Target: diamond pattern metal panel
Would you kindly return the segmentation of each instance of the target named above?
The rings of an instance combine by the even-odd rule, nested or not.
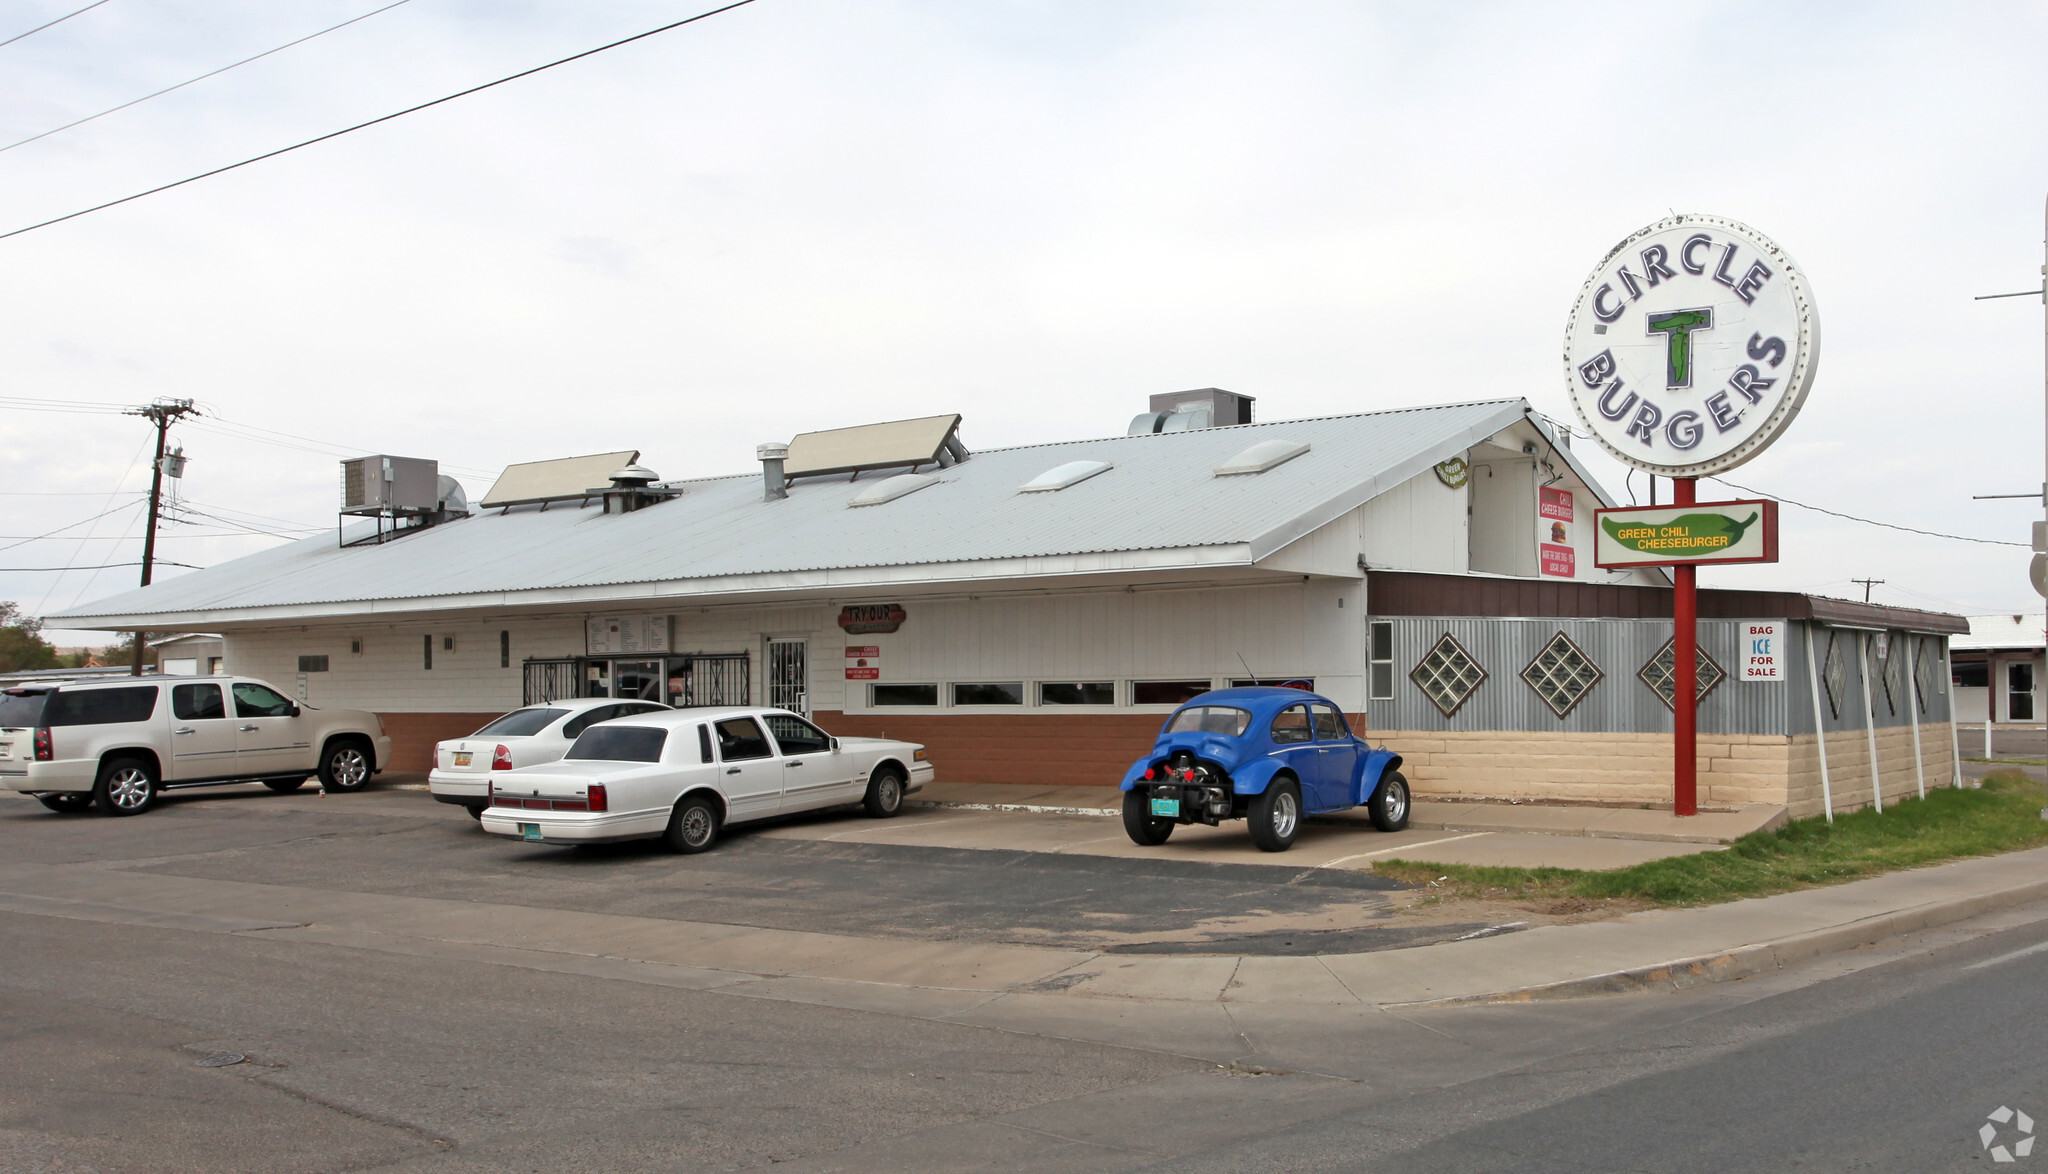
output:
[[[1519,675],[1561,720],[1586,697],[1605,673],[1560,629]]]
[[[1848,679],[1845,661],[1837,642],[1854,639],[1841,631],[1829,630],[1822,676],[1832,716],[1839,721],[1841,715],[1840,708],[1848,686]]]
[[[1411,679],[1446,718],[1451,717],[1468,700],[1486,678],[1487,672],[1451,634],[1445,633],[1409,674]]]

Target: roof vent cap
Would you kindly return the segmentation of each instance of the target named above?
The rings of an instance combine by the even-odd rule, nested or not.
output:
[[[609,480],[615,488],[628,489],[644,488],[651,485],[660,478],[655,472],[635,462],[627,465],[611,474]]]

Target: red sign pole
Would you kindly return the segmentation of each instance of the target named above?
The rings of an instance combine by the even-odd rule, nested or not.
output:
[[[1674,761],[1674,814],[1689,817],[1697,813],[1697,567],[1681,563],[1674,567]],[[1673,479],[1674,505],[1687,506],[1695,504],[1696,480],[1692,478]]]

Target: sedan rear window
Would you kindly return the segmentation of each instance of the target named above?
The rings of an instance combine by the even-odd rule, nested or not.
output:
[[[128,723],[148,720],[154,711],[159,692],[157,686],[142,686],[83,690],[74,692],[62,691],[50,695],[42,717],[42,726],[65,726]]]
[[[0,728],[27,728],[40,725],[47,693],[41,689],[33,691],[11,690],[0,693]]]
[[[477,731],[475,737],[490,735],[511,736],[532,736],[566,714],[568,710],[555,708],[528,708],[510,712],[499,717]]]
[[[1165,733],[1199,732],[1241,736],[1248,727],[1251,716],[1247,710],[1226,706],[1201,706],[1186,708],[1176,713],[1167,726]]]
[[[567,759],[643,762],[659,762],[667,733],[664,728],[623,725],[598,725],[585,730],[578,738],[566,755]]]

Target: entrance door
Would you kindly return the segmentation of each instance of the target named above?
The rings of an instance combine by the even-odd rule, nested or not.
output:
[[[612,677],[615,697],[660,702],[664,699],[664,677],[662,661],[619,661],[614,663]]]
[[[808,694],[807,641],[800,639],[770,639],[767,645],[768,668],[766,698],[766,707],[784,709],[797,714],[808,715]]]
[[[2015,722],[2030,722],[2034,720],[2034,665],[2029,662],[2016,662],[2008,665],[2008,720]]]

